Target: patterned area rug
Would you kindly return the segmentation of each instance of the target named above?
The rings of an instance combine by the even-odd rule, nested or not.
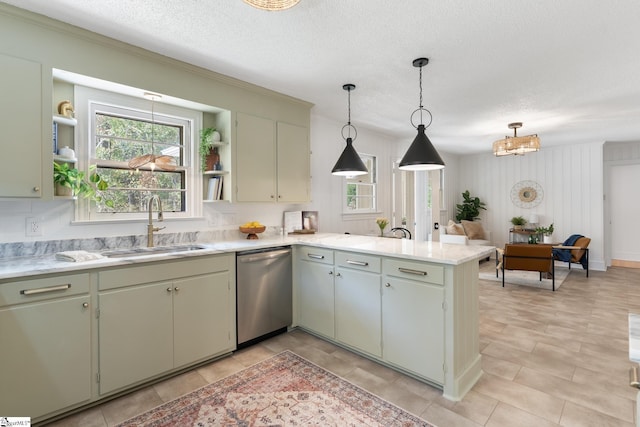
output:
[[[274,426],[297,425],[347,426],[433,426],[423,420],[339,377],[289,351],[286,351],[266,360],[126,421],[118,426]]]
[[[552,280],[546,278],[544,274],[541,282],[540,277],[538,272],[515,270],[505,270],[505,284],[522,285],[551,290],[552,288]],[[498,271],[498,278],[496,275],[495,262],[493,260],[483,263],[480,268],[479,279],[502,283],[502,271]],[[570,272],[568,268],[560,266],[556,262],[555,271],[555,289],[558,290]]]

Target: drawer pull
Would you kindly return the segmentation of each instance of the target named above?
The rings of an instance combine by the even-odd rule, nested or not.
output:
[[[32,289],[20,290],[20,294],[25,295],[32,295],[53,292],[67,290],[71,288],[71,284],[62,284],[64,285],[59,285],[55,286],[47,287]]]
[[[423,271],[411,269],[399,267],[398,270],[401,272],[409,274],[419,275],[426,276],[428,272],[424,271]]]
[[[309,253],[306,255],[310,258],[315,259],[324,259],[324,255],[320,255]]]
[[[369,264],[368,262],[360,261],[346,260],[347,264],[355,265],[360,266],[368,266]]]

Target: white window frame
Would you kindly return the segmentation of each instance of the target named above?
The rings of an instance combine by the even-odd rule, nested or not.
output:
[[[74,137],[78,163],[77,167],[81,170],[88,171],[93,161],[93,134],[95,130],[95,113],[113,111],[113,108],[120,109],[125,109],[132,113],[131,117],[151,121],[151,101],[142,97],[138,98],[88,87],[77,85],[74,89],[75,112],[78,123],[75,128]],[[202,217],[202,178],[199,171],[196,146],[197,142],[196,137],[202,127],[202,112],[155,101],[153,108],[155,117],[163,116],[163,123],[173,118],[189,125],[185,126],[184,139],[185,200],[185,212],[165,212],[165,219],[189,219]],[[75,222],[87,222],[91,223],[121,221],[134,221],[147,220],[149,215],[145,212],[127,213],[99,213],[92,209],[92,202],[86,199],[79,199],[76,204]]]
[[[359,153],[362,160],[366,163],[366,159],[370,159],[374,165],[374,171],[373,178],[374,182],[370,184],[373,189],[372,200],[373,198],[372,208],[364,209],[349,209],[347,201],[347,188],[349,183],[349,177],[344,177],[342,185],[342,213],[345,215],[372,214],[378,213],[378,162],[379,164],[377,156],[369,154]]]

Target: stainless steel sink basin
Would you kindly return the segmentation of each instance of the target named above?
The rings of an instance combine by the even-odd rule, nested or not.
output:
[[[197,245],[178,245],[174,246],[143,247],[108,251],[102,252],[102,255],[111,258],[118,258],[164,254],[186,252],[207,249],[205,246]]]

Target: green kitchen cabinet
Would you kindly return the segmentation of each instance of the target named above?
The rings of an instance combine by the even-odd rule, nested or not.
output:
[[[173,371],[235,350],[235,260],[232,254],[186,260],[151,264],[103,271],[99,273],[99,317],[98,321],[100,394],[106,395]]]
[[[32,417],[32,421],[37,422],[45,415],[90,402],[92,381],[91,360],[91,307],[89,293],[89,274],[70,274],[0,283],[0,377],[2,384],[0,388],[0,415]]]
[[[5,161],[0,169],[0,198],[36,198],[51,197],[53,192],[52,167],[53,152],[51,114],[49,102],[43,101],[51,98],[51,72],[47,72],[41,63],[0,53],[0,68],[2,75],[0,82],[0,127],[0,144]]]

